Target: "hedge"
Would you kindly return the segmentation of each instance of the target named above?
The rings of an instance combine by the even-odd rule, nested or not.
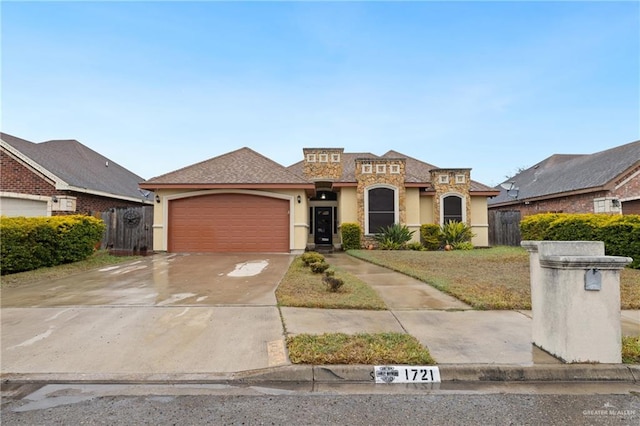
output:
[[[341,225],[342,243],[342,250],[361,249],[361,241],[362,233],[360,225],[356,223],[344,223]]]
[[[605,255],[624,256],[633,258],[630,268],[640,269],[640,215],[573,214],[539,214],[525,217],[521,220],[520,227],[522,239],[537,241],[546,240],[569,241],[603,241],[605,245]]]
[[[428,250],[438,250],[441,245],[441,238],[442,232],[440,226],[436,224],[421,224],[420,231],[421,241],[424,247]]]
[[[85,259],[93,253],[96,245],[100,242],[106,225],[100,220],[90,216],[76,215],[68,216],[40,217],[0,217],[0,266],[2,275],[69,263]]]

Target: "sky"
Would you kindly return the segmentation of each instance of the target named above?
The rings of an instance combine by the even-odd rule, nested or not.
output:
[[[147,179],[247,146],[285,166],[301,161],[303,147],[342,147],[347,152],[369,152],[380,156],[391,149],[442,168],[471,168],[472,179],[492,186],[554,154],[591,154],[640,139],[640,2],[525,1],[261,2],[175,1],[28,2],[3,0],[0,6],[1,32],[1,131],[34,142],[72,138]]]

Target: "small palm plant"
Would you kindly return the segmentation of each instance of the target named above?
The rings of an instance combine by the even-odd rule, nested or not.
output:
[[[444,244],[445,250],[450,249],[468,249],[473,247],[470,243],[473,236],[475,236],[470,227],[464,223],[455,221],[449,221],[441,227],[441,239]]]
[[[406,248],[406,244],[411,240],[413,235],[415,232],[408,229],[407,225],[394,224],[389,226],[380,228],[379,233],[376,234],[374,238],[378,243],[380,248],[384,250],[398,250]]]

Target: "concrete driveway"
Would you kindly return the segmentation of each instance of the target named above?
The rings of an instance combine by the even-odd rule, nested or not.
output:
[[[48,282],[40,282],[17,288],[2,289],[1,313],[2,373],[68,373],[79,374],[168,373],[220,373],[269,367],[286,363],[282,324],[273,293],[293,258],[285,254],[159,254],[133,262],[78,274]]]

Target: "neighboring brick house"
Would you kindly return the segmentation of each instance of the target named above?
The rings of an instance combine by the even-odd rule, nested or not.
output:
[[[75,140],[56,140],[39,143],[31,142],[0,132],[0,214],[7,216],[43,216],[80,213],[90,214],[118,207],[129,207],[153,204],[153,194],[140,190],[138,185],[143,179],[126,169]]]
[[[457,220],[469,224],[476,235],[472,241],[475,246],[488,246],[487,198],[499,194],[497,190],[471,180],[470,168],[441,169],[394,151],[379,156],[369,153],[347,153],[341,148],[304,148],[303,160],[289,167],[285,167],[248,148],[244,148],[153,178],[141,184],[141,188],[154,191],[158,197],[154,212],[154,251],[178,252],[240,251],[271,252],[298,252],[319,246],[340,247],[340,230],[341,223],[358,222],[368,239],[382,226],[398,223],[407,225],[412,230],[419,231],[420,225],[430,223],[441,224],[449,220]],[[414,240],[419,240],[419,232],[415,232]]]
[[[518,210],[522,217],[532,214],[554,212],[561,213],[597,213],[620,214],[640,214],[640,141],[636,141],[589,155],[554,155],[523,171],[501,184],[501,194],[489,200],[489,209],[493,211]]]

